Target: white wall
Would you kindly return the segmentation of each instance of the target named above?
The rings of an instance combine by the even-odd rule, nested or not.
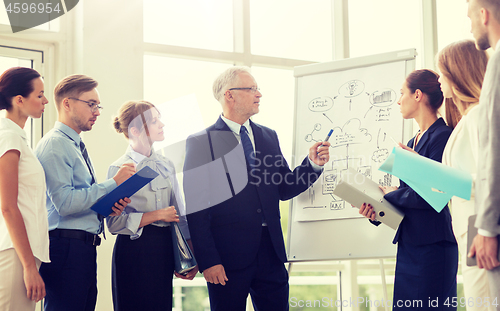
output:
[[[123,154],[127,145],[123,135],[116,132],[111,123],[119,108],[125,101],[133,99],[143,99],[143,53],[140,49],[143,35],[142,8],[142,1],[105,0],[86,0],[78,6],[83,5],[83,33],[80,44],[82,49],[81,58],[81,73],[91,76],[99,82],[98,90],[100,94],[101,104],[104,108],[92,130],[84,134],[84,139],[88,150],[93,162],[98,181],[105,181],[109,165]],[[96,310],[108,311],[112,309],[111,278],[111,258],[115,237],[108,233],[107,238],[98,249],[98,288],[99,292]],[[68,62],[74,61],[68,58]]]

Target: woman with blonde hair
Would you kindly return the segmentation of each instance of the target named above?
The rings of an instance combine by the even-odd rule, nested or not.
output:
[[[48,219],[45,204],[45,176],[43,168],[28,145],[28,140],[23,129],[28,118],[40,118],[48,101],[44,94],[44,83],[39,73],[33,69],[21,67],[16,67],[6,70],[0,77],[0,110],[6,110],[6,117],[0,119],[0,206],[1,210],[0,221],[0,310],[4,311],[27,310],[35,310],[35,304],[46,295],[45,285],[39,273],[40,262],[49,262],[49,252]]]
[[[160,113],[154,105],[146,101],[129,101],[120,108],[118,117],[114,119],[114,126],[118,133],[123,133],[130,144],[124,155],[109,167],[108,176],[113,176],[123,163],[134,163],[138,171],[147,165],[159,174],[154,180],[130,197],[131,201],[120,216],[107,217],[107,222],[110,232],[118,235],[114,248],[112,271],[112,288],[114,309],[119,311],[130,310],[172,310],[172,277],[174,273],[174,257],[170,223],[177,222],[189,245],[190,239],[186,216],[181,214],[182,202],[173,164],[165,157],[155,152],[152,146],[154,142],[164,140],[163,124],[160,119]],[[186,279],[193,279],[199,269],[195,268],[184,275],[175,272],[175,276]]]
[[[443,163],[447,165],[470,173],[475,180],[478,159],[478,136],[477,109],[483,80],[488,60],[486,52],[478,50],[473,40],[463,40],[451,44],[442,49],[438,55],[438,68],[442,74],[440,78],[441,88],[446,99],[448,123],[455,127],[448,141],[443,154]],[[467,236],[468,218],[475,213],[474,193],[469,201],[454,196],[450,202],[453,220],[453,230],[459,245],[465,297],[467,301],[472,298],[474,303],[466,305],[467,310],[487,310],[491,302],[487,303],[485,297],[495,297],[490,295],[486,271],[481,269],[476,266],[470,267],[466,265],[467,253]]]

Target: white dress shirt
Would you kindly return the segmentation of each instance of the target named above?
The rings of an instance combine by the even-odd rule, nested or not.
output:
[[[442,163],[449,166],[472,174],[473,184],[476,180],[476,176],[478,157],[478,129],[477,118],[479,110],[479,106],[474,106],[462,118],[456,126],[449,138],[443,153]],[[468,222],[469,216],[475,214],[474,203],[475,192],[473,187],[470,201],[454,196],[451,200],[450,204],[453,220],[453,229],[456,236],[458,237],[467,232]]]
[[[241,142],[240,134],[240,130],[241,126],[243,126],[247,129],[248,133],[248,135],[252,144],[254,150],[255,152],[255,142],[253,133],[252,129],[250,125],[250,121],[248,120],[242,125],[239,124],[233,121],[228,119],[222,115],[221,116],[222,120],[227,124],[230,129],[235,135],[238,141]],[[323,166],[321,166],[315,163],[308,157],[308,159],[312,167],[316,173],[320,173],[322,170]]]
[[[25,131],[9,118],[0,118],[0,157],[10,150],[18,150],[20,154],[18,169],[18,193],[17,204],[23,218],[27,233],[30,246],[34,256],[43,262],[50,262],[49,253],[48,221],[45,203],[46,196],[45,195],[46,188],[44,171],[40,163],[29,146]],[[6,226],[5,219],[0,214],[0,251],[6,250],[14,247]]]

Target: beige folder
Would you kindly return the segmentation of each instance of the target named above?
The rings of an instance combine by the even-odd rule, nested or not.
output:
[[[340,197],[347,202],[359,208],[364,203],[371,204],[376,212],[376,220],[381,222],[390,227],[396,231],[405,214],[383,198],[384,195],[378,184],[372,181],[372,180],[352,169],[349,169],[344,171],[337,185],[333,191],[334,194]]]

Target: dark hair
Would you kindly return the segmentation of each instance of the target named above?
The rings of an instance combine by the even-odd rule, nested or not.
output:
[[[428,99],[428,105],[435,113],[443,103],[444,97],[440,87],[439,79],[439,75],[435,72],[431,70],[425,69],[420,70],[416,70],[409,74],[406,79],[406,83],[409,90],[413,93],[418,89],[423,93],[427,95]]]
[[[6,70],[0,77],[0,110],[6,109],[7,110],[11,109],[12,105],[12,98],[16,96],[20,95],[24,97],[28,97],[32,93],[34,89],[33,80],[42,76],[37,71],[30,68],[22,67],[14,67]]]
[[[61,103],[64,98],[75,97],[79,97],[82,93],[90,91],[94,89],[98,86],[98,82],[92,78],[85,75],[78,74],[74,74],[66,77],[61,80],[56,86],[54,90],[54,94],[55,102],[58,111]]]

